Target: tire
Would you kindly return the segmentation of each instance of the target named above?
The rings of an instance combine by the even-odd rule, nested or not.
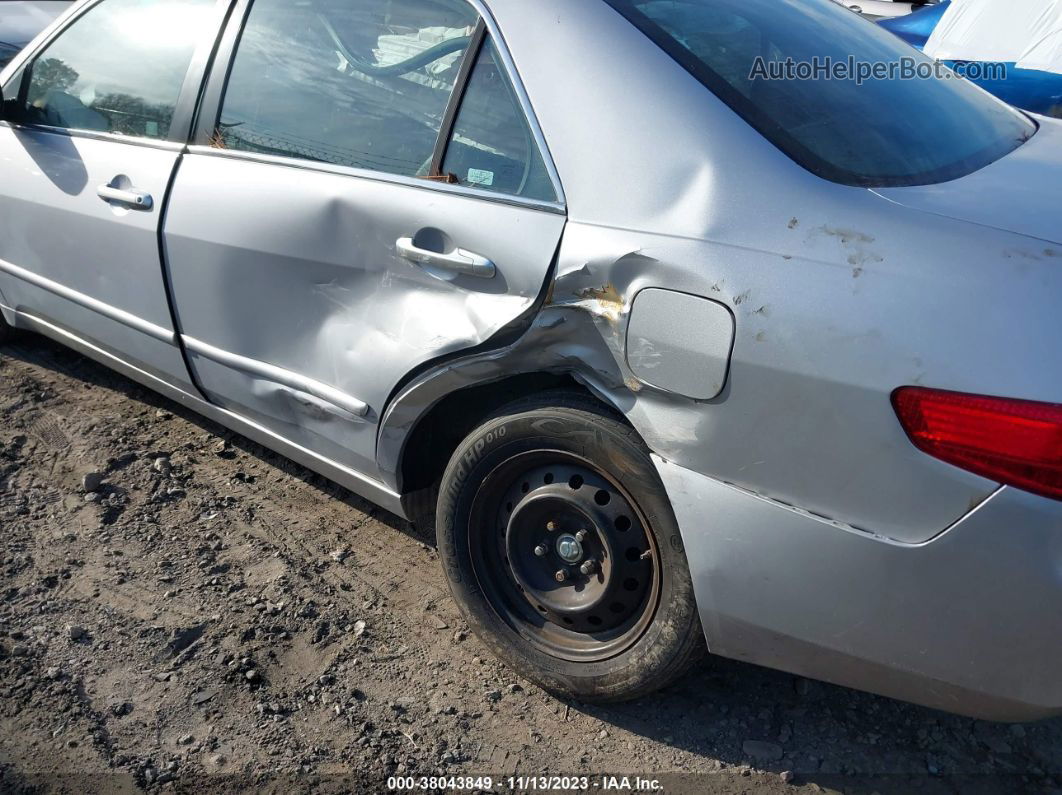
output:
[[[19,334],[18,330],[9,325],[4,318],[2,313],[0,313],[0,344],[3,344],[12,340]]]
[[[633,430],[588,398],[564,391],[508,405],[470,434],[456,450],[442,478],[436,519],[438,548],[453,594],[472,630],[495,654],[523,676],[554,694],[584,702],[613,702],[639,698],[674,681],[705,649],[683,545],[670,503],[645,446]]]

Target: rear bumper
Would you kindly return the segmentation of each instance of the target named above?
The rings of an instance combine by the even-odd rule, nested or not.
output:
[[[902,544],[832,523],[655,459],[674,507],[686,547],[705,634],[714,653],[966,715],[993,720],[1031,720],[1062,713],[1062,503],[1004,487],[941,535],[921,545]]]

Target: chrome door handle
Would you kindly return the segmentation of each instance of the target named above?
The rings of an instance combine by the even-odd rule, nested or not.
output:
[[[480,255],[458,248],[449,253],[440,253],[421,248],[415,245],[412,238],[404,237],[396,241],[396,250],[399,256],[413,263],[442,270],[461,275],[489,279],[496,275],[496,266],[492,261]]]
[[[98,196],[105,201],[112,202],[133,208],[146,211],[151,209],[153,205],[153,197],[148,193],[131,189],[122,189],[107,185],[100,185],[97,191]]]

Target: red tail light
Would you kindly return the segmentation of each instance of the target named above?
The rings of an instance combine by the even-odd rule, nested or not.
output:
[[[894,391],[892,398],[893,406],[904,428],[916,447],[930,455],[987,478],[1048,497],[1062,500],[1062,405],[973,395],[915,387],[905,387]]]

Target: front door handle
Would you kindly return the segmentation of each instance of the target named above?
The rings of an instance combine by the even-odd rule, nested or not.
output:
[[[492,261],[480,255],[458,248],[448,253],[441,253],[418,247],[410,237],[402,237],[396,243],[396,250],[399,256],[415,264],[471,277],[490,279],[496,275],[496,266]]]
[[[109,184],[99,186],[97,193],[101,199],[135,209],[147,211],[152,209],[153,199],[149,193],[132,189],[124,189]]]

